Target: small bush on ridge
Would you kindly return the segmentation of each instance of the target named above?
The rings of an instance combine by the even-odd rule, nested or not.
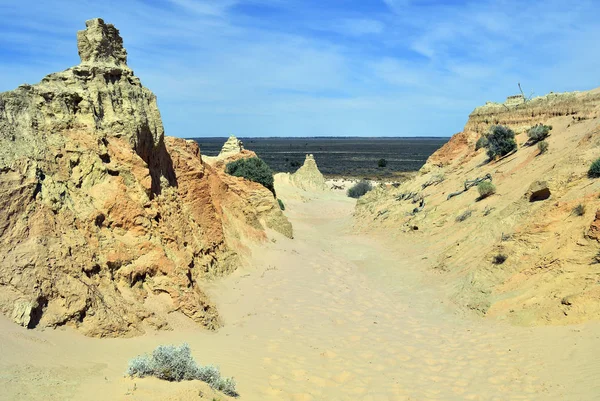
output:
[[[363,180],[355,184],[350,188],[347,191],[347,196],[354,198],[359,198],[368,192],[373,189],[371,182],[370,182],[366,180]]]
[[[163,380],[171,381],[194,380],[200,380],[208,383],[211,387],[233,397],[238,395],[235,389],[236,385],[234,378],[222,378],[218,368],[210,365],[206,366],[201,366],[196,363],[191,354],[191,350],[188,344],[185,343],[180,346],[169,345],[165,346],[158,346],[152,353],[152,355],[140,355],[130,360],[126,374],[130,376],[141,377],[153,376]]]
[[[496,188],[493,183],[492,183],[488,181],[481,181],[477,186],[478,191],[480,195],[480,198],[483,199],[495,193],[496,193]]]
[[[495,125],[490,128],[490,132],[487,136],[488,143],[487,146],[487,154],[490,159],[500,156],[501,157],[506,155],[516,149],[517,145],[515,141],[515,134],[510,128],[500,125]]]
[[[271,191],[275,197],[275,194],[273,172],[267,164],[261,159],[257,157],[250,158],[244,158],[231,162],[226,165],[226,173],[234,176],[241,177],[259,183]]]
[[[277,199],[279,206],[282,211],[285,211],[285,206],[282,200],[281,199]]]
[[[387,160],[383,158],[378,160],[378,167],[381,168],[385,168],[387,165]]]
[[[538,142],[537,146],[538,146],[539,153],[542,154],[546,152],[549,146],[547,141],[543,140],[539,142]]]
[[[549,134],[550,130],[552,130],[552,126],[544,125],[542,124],[538,124],[528,130],[527,134],[529,138],[533,143],[538,142],[546,138]]]
[[[595,178],[600,177],[600,158],[598,159],[592,163],[588,172],[588,176],[591,178]]]

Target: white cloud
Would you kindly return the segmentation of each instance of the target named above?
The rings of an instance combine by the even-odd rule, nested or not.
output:
[[[172,0],[160,2],[106,0],[101,6],[90,0],[76,2],[22,0],[19,4],[0,2],[0,91],[12,89],[24,81],[37,82],[47,73],[63,69],[78,62],[74,32],[84,28],[85,19],[100,16],[120,29],[129,53],[129,63],[144,84],[157,94],[168,135],[224,135],[231,131],[244,135],[294,135],[333,134],[396,135],[401,134],[448,135],[460,130],[472,108],[488,100],[501,100],[515,92],[519,81],[536,94],[597,86],[596,70],[600,57],[593,50],[600,31],[596,23],[599,11],[593,2],[585,0],[572,4],[551,0],[542,4],[514,0],[470,2],[436,7],[429,1],[385,0],[393,12],[371,12],[340,7],[329,15],[296,0]],[[267,18],[256,10],[268,9]],[[255,11],[239,14],[246,9]]]
[[[213,16],[224,16],[228,8],[238,3],[236,0],[218,0],[214,1],[202,0],[167,0],[171,3],[195,14]]]

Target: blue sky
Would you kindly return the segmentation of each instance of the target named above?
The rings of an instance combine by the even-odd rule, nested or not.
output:
[[[184,137],[237,135],[245,136],[448,136],[461,130],[474,107],[517,93],[519,81],[528,94],[591,89],[600,85],[598,71],[600,60],[597,44],[600,33],[600,5],[598,1],[434,0],[115,0],[94,1],[86,0],[0,0],[0,91],[10,90],[22,83],[37,83],[45,75],[77,64],[76,31],[85,28],[84,20],[100,16],[120,29],[129,55],[129,64],[145,85],[156,93],[167,135]]]

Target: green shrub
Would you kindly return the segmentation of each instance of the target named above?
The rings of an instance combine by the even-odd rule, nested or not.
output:
[[[192,357],[189,345],[184,343],[180,346],[159,346],[153,351],[152,355],[141,355],[130,360],[126,374],[135,377],[143,377],[152,376],[166,381],[200,380],[206,382],[213,388],[233,397],[238,395],[235,389],[236,385],[234,378],[222,378],[218,368],[210,365],[206,366],[199,366]]]
[[[493,183],[492,183],[488,181],[481,181],[477,186],[478,191],[480,195],[480,198],[483,199],[495,193],[496,193],[496,188]]]
[[[538,124],[528,130],[527,134],[529,138],[533,143],[538,142],[546,138],[551,130],[552,130],[552,126],[545,125],[541,124]]]
[[[539,153],[542,154],[546,152],[549,146],[547,142],[545,140],[541,140],[543,141],[538,142],[537,146],[538,146]]]
[[[510,128],[500,125],[495,125],[490,128],[490,131],[487,137],[488,142],[487,147],[487,154],[490,159],[492,159],[498,156],[502,157],[516,149],[517,145],[515,141],[515,134]]]
[[[357,183],[347,190],[347,196],[354,198],[359,198],[368,192],[373,189],[371,182],[366,180],[363,180]]]
[[[592,163],[588,172],[588,176],[591,178],[595,178],[600,177],[600,159],[598,159]]]
[[[486,136],[481,136],[477,141],[475,146],[475,150],[478,150],[482,148],[486,148],[488,144],[488,140]]]
[[[285,206],[282,200],[281,199],[277,199],[279,206],[282,211],[285,211]]]
[[[381,168],[385,168],[387,165],[387,160],[383,158],[378,160],[378,167]]]
[[[244,178],[261,184],[268,189],[275,195],[273,172],[267,164],[261,159],[257,157],[253,157],[251,158],[247,158],[241,159],[231,162],[226,165],[226,173],[235,176]]]

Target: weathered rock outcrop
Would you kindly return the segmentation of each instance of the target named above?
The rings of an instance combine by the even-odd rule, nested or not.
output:
[[[448,143],[433,154],[428,160],[424,167],[423,172],[427,172],[436,166],[440,167],[453,163],[466,161],[477,153],[472,152],[477,140],[488,130],[491,125],[507,125],[517,134],[525,133],[528,129],[542,121],[547,121],[552,118],[565,117],[576,123],[597,118],[600,104],[600,90],[596,90],[581,92],[552,93],[526,101],[522,96],[511,96],[503,103],[488,102],[483,106],[478,107],[471,113],[463,131],[453,136]]]
[[[306,190],[315,190],[322,191],[327,189],[324,176],[322,174],[319,170],[313,155],[308,153],[304,163],[295,173],[291,174],[290,181],[299,188]]]
[[[506,103],[489,103],[472,111],[463,131],[453,136],[448,143],[432,155],[416,177],[395,188],[378,187],[357,201],[356,224],[359,229],[388,228],[387,234],[400,231],[398,241],[415,241],[427,244],[427,257],[440,282],[440,291],[445,289],[456,303],[483,314],[509,320],[518,324],[552,324],[575,323],[590,319],[600,319],[599,287],[593,284],[598,273],[598,214],[593,212],[600,209],[600,180],[588,178],[587,172],[592,162],[599,157],[600,111],[600,88],[589,91],[547,95],[526,101],[523,97],[510,97]],[[494,124],[506,125],[516,133],[517,151],[499,160],[489,161],[483,149],[475,150],[476,140]],[[537,146],[530,146],[526,131],[539,123],[553,126],[546,140],[549,150],[541,155]],[[464,191],[465,183],[490,175],[497,192],[483,200],[475,190]],[[416,211],[411,195],[421,195],[425,206]],[[504,260],[502,265],[493,261]]]
[[[232,134],[224,144],[217,158],[226,158],[242,152],[244,149],[243,143]]]
[[[81,64],[62,72],[48,75],[37,85],[24,85],[13,91],[0,94],[0,207],[4,211],[0,216],[0,311],[26,327],[49,327],[69,324],[92,336],[138,335],[147,327],[166,327],[168,311],[178,310],[209,329],[220,325],[218,313],[201,288],[203,279],[233,271],[241,262],[235,251],[243,247],[244,238],[265,239],[264,227],[271,221],[287,222],[269,191],[259,185],[228,176],[203,162],[196,142],[165,137],[155,95],[143,86],[127,65],[126,53],[117,29],[99,19],[86,22],[87,30],[77,33]]]
[[[530,186],[525,196],[529,199],[530,202],[545,200],[549,198],[551,194],[547,181],[534,181]]]

